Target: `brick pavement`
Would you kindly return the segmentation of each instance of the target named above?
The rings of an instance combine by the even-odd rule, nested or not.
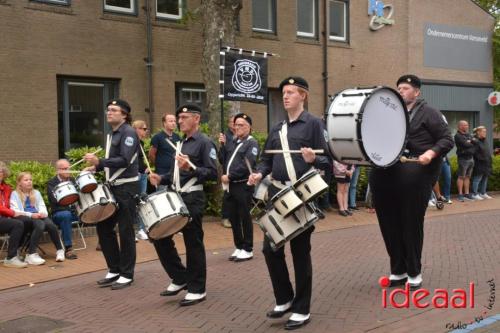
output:
[[[500,211],[497,199],[485,203],[496,209],[468,212],[482,203],[453,205],[457,211],[452,215],[447,214],[431,210],[426,225],[426,236],[423,257],[425,287],[431,290],[438,288],[466,288],[471,280],[476,283],[476,307],[472,309],[381,309],[381,291],[377,284],[378,277],[387,273],[388,261],[378,227],[373,224],[373,217],[366,213],[358,214],[359,221],[336,218],[318,223],[318,230],[331,228],[340,230],[324,230],[313,235],[314,284],[313,289],[312,320],[303,332],[445,332],[445,324],[470,321],[483,312],[490,291],[486,281],[493,278],[500,282],[500,244],[498,237],[500,230]],[[255,251],[255,260],[237,265],[226,260],[231,251],[230,243],[223,243],[227,237],[221,235],[228,232],[214,223],[206,226],[208,244],[212,236],[221,237],[215,244],[224,249],[207,251],[208,270],[207,301],[194,307],[182,308],[177,305],[181,295],[171,298],[160,297],[158,293],[167,285],[168,279],[156,260],[138,264],[133,287],[118,291],[96,288],[95,281],[103,276],[102,271],[80,275],[62,280],[5,290],[0,295],[0,322],[31,315],[63,320],[72,324],[57,331],[64,332],[281,332],[284,320],[267,320],[263,314],[273,306],[274,300],[262,253]],[[498,303],[484,317],[500,313]],[[343,221],[362,224],[351,228],[346,228]],[[333,227],[334,221],[341,221]]]

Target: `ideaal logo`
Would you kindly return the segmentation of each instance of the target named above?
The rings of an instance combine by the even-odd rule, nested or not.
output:
[[[456,309],[465,308],[475,309],[475,283],[470,281],[468,290],[460,288],[453,289],[451,294],[445,289],[435,289],[433,293],[424,288],[411,291],[407,282],[404,289],[397,288],[389,293],[386,288],[391,284],[389,278],[384,276],[379,279],[379,283],[382,288],[382,307],[387,309],[388,303],[395,308],[409,308],[411,302],[416,308],[427,308],[431,306],[438,309],[447,308],[451,307]],[[489,295],[487,301],[487,305],[482,306],[486,309],[479,316],[475,316],[473,320],[467,322],[447,323],[445,327],[450,330],[455,329],[464,329],[475,322],[481,322],[490,309],[491,311],[495,303],[495,291],[496,293],[494,278],[487,281],[489,288]],[[402,295],[403,299],[398,302],[396,300],[397,295]]]

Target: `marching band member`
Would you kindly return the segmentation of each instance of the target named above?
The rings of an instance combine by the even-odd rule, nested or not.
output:
[[[252,219],[250,213],[254,186],[248,186],[247,181],[252,168],[254,168],[258,154],[258,143],[250,134],[251,132],[252,120],[249,116],[243,113],[238,113],[234,118],[235,135],[232,144],[226,144],[221,147],[221,151],[223,168],[223,174],[221,178],[227,197],[227,205],[229,212],[229,218],[231,225],[233,234],[233,238],[236,249],[228,259],[237,262],[253,259],[253,228]]]
[[[418,163],[398,163],[386,169],[378,168],[372,169],[370,180],[370,188],[373,194],[373,200],[382,235],[390,258],[391,274],[389,278],[391,286],[403,285],[408,281],[411,289],[417,289],[422,285],[421,264],[421,257],[423,245],[424,219],[433,184],[437,181],[441,167],[442,159],[453,147],[453,140],[444,117],[439,111],[429,106],[420,96],[421,80],[414,75],[404,75],[397,80],[397,88],[405,103],[409,113],[410,122],[407,149],[411,158],[418,159]]]
[[[139,140],[135,131],[130,125],[131,119],[131,108],[126,101],[117,99],[107,102],[107,121],[112,129],[112,134],[108,134],[106,157],[101,159],[94,154],[87,153],[83,158],[93,166],[83,169],[90,171],[106,171],[106,180],[110,182],[110,189],[118,204],[118,208],[115,214],[107,220],[97,223],[96,228],[100,245],[108,267],[108,272],[104,279],[97,281],[98,286],[104,287],[111,286],[112,290],[122,289],[131,285],[133,280],[136,257],[135,235],[133,225],[136,214],[136,203],[134,198],[139,192],[138,162],[137,155]],[[119,245],[115,229],[117,223],[120,239]]]
[[[264,177],[271,173],[273,179],[272,184],[269,188],[269,198],[281,189],[295,181],[313,167],[325,170],[332,167],[330,157],[317,155],[311,149],[323,149],[327,152],[327,134],[322,121],[305,110],[304,105],[308,98],[308,83],[301,77],[289,77],[281,82],[279,87],[282,92],[284,108],[287,112],[287,119],[274,126],[269,133],[264,149],[301,150],[301,154],[268,154],[264,152],[260,162],[257,167],[257,172],[250,175],[248,182],[253,185],[257,183]],[[295,293],[291,284],[283,247],[273,252],[268,238],[264,237],[263,251],[270,276],[276,300],[276,307],[266,315],[270,318],[279,318],[288,312],[293,312],[285,325],[285,329],[296,329],[310,322],[310,306],[312,287],[312,265],[310,252],[311,248],[310,240],[314,227],[312,226],[290,241],[295,273],[296,288]],[[289,148],[283,147],[284,142]]]
[[[206,299],[206,257],[203,239],[202,219],[206,201],[203,184],[208,181],[217,179],[217,170],[216,163],[217,155],[214,143],[206,136],[199,132],[199,127],[201,115],[201,110],[198,106],[186,104],[179,107],[176,112],[180,129],[185,135],[180,144],[181,153],[176,158],[174,169],[169,173],[162,175],[151,173],[150,180],[153,185],[164,184],[168,185],[173,184],[175,188],[180,194],[190,214],[190,220],[182,230],[186,251],[186,266],[183,265],[171,236],[153,241],[162,266],[172,280],[168,288],[159,295],[166,296],[177,295],[182,289],[187,289],[188,293],[180,303],[182,307],[196,304]],[[196,168],[191,167],[189,160]]]

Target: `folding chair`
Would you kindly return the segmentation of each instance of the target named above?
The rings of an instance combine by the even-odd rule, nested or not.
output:
[[[4,247],[6,252],[7,252],[8,246],[9,239],[9,235],[7,234],[5,234],[0,236],[0,241],[2,241],[2,244],[0,249],[0,253],[4,251]],[[6,254],[6,255],[4,259],[0,260],[0,262],[3,262],[7,256],[7,253]]]
[[[81,226],[81,222],[78,220],[72,222],[72,225],[76,225],[77,229],[78,232],[81,238],[81,241],[83,245],[83,247],[76,248],[74,247],[73,249],[74,251],[83,250],[87,248],[87,246],[82,230]]]

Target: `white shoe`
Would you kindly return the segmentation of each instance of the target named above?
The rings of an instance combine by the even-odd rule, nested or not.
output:
[[[7,267],[16,268],[24,268],[28,266],[28,264],[22,261],[16,256],[10,259],[5,259],[3,265]]]
[[[65,254],[63,249],[59,250],[57,250],[56,255],[56,262],[63,262],[65,259]]]
[[[175,283],[169,283],[171,284],[167,287],[167,291],[172,292],[176,292],[181,290],[185,288],[187,284],[186,283],[181,285],[173,284]]]
[[[482,194],[478,195],[480,196],[484,199],[494,199],[492,197],[485,193],[486,194]]]
[[[142,229],[141,229],[137,232],[137,236],[136,237],[141,240],[148,240],[148,236],[144,230]]]
[[[139,239],[138,240],[137,236],[135,236],[135,242],[138,243]]]
[[[236,259],[242,250],[238,249],[235,249],[231,255],[228,259],[228,260],[232,261]]]
[[[428,207],[436,207],[436,205],[433,200],[429,200],[428,205]]]
[[[479,200],[478,201],[485,199],[483,197],[478,194],[476,194],[471,197],[475,200]]]
[[[190,293],[188,292],[185,297],[184,300],[191,301],[200,300],[206,297],[206,293]]]
[[[34,265],[41,265],[45,263],[45,260],[40,257],[38,253],[34,252],[36,253],[26,255],[25,261],[27,264]]]
[[[248,252],[245,250],[240,250],[239,254],[237,256],[234,260],[236,262],[249,260],[253,258],[253,253],[252,251]]]

